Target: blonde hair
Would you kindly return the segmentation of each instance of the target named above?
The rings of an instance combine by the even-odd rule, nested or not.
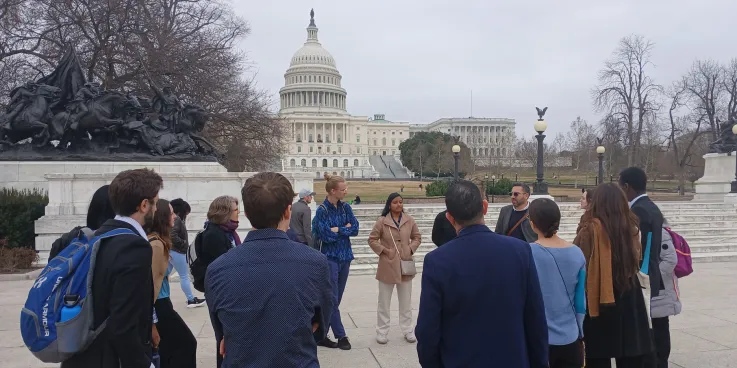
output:
[[[332,190],[337,188],[340,183],[344,183],[345,181],[346,180],[342,177],[337,175],[331,175],[326,173],[325,172],[324,177],[326,181],[325,188],[327,193],[330,193]]]
[[[237,209],[239,202],[237,198],[230,196],[221,196],[213,200],[210,205],[208,211],[207,215],[207,219],[211,222],[219,225],[227,223],[230,220],[232,211],[234,210],[233,203],[235,203]]]

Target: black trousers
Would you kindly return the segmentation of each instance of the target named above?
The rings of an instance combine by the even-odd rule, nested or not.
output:
[[[648,361],[646,356],[637,356],[639,357],[615,358],[617,368],[652,368],[648,365]],[[611,368],[611,358],[607,358],[603,359],[586,359],[586,368]]]
[[[549,345],[549,368],[582,368],[584,361],[583,344],[579,341],[574,341],[576,342],[566,345]]]
[[[154,305],[158,319],[157,327],[161,340],[159,346],[159,352],[161,359],[161,368],[196,368],[197,364],[196,358],[197,342],[195,337],[189,328],[174,309],[170,299],[168,298],[157,299]]]
[[[668,360],[671,350],[671,343],[669,327],[669,317],[664,317],[662,318],[653,318],[652,323],[654,342],[656,353],[657,368],[668,368]]]

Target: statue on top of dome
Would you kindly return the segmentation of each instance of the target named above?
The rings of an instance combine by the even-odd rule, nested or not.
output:
[[[316,25],[314,19],[314,9],[311,9],[310,16],[311,18],[309,26],[312,27],[316,27]]]

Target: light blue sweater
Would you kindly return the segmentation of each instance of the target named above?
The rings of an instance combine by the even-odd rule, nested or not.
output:
[[[586,262],[582,251],[576,245],[564,248],[548,248],[532,242],[531,246],[533,257],[535,262],[545,307],[545,311],[548,327],[549,345],[565,345],[573,343],[583,334],[582,324],[586,309],[585,298]]]

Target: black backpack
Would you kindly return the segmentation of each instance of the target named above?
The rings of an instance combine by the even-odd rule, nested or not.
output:
[[[200,230],[197,234],[194,240],[193,246],[189,247],[186,255],[187,259],[193,279],[193,285],[196,290],[204,293],[205,289],[204,285],[207,268],[209,264],[205,264],[199,257],[202,247],[202,234],[205,230]]]

